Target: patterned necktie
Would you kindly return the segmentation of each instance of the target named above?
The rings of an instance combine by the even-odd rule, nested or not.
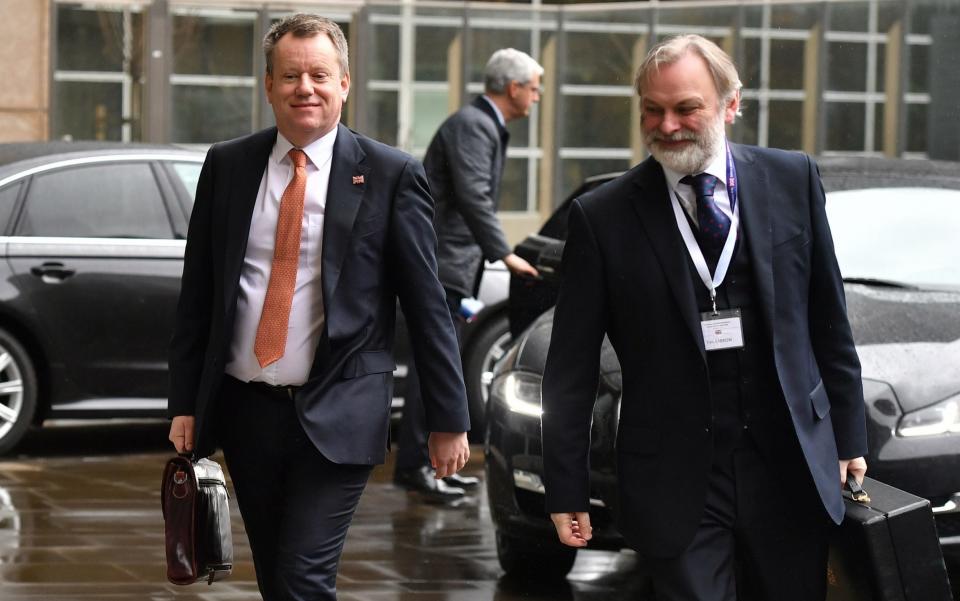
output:
[[[302,220],[306,187],[306,156],[303,151],[293,148],[288,153],[295,166],[293,177],[281,197],[275,240],[274,253],[268,286],[254,345],[254,352],[261,367],[265,367],[281,358],[285,351],[289,319],[299,262]]]
[[[715,272],[720,254],[727,239],[731,223],[730,219],[717,205],[714,199],[714,191],[718,180],[715,176],[705,173],[683,177],[680,182],[691,186],[695,192],[697,207],[697,218],[699,230],[697,240],[710,270],[711,274]]]

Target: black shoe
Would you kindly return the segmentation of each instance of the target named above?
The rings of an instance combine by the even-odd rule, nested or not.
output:
[[[434,469],[428,465],[419,468],[407,469],[396,469],[394,475],[394,484],[411,491],[415,491],[437,499],[457,499],[465,496],[465,491],[461,488],[450,486],[441,479],[436,479]]]
[[[478,486],[480,481],[479,478],[471,476],[465,476],[458,473],[443,478],[443,480],[448,485],[465,489],[474,488]]]

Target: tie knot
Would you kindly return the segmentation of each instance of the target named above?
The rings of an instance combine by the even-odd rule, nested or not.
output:
[[[290,157],[296,168],[302,168],[306,166],[307,158],[305,152],[301,150],[296,148],[292,148],[288,153],[289,158]]]
[[[695,194],[698,198],[713,197],[716,185],[719,180],[714,176],[707,173],[701,173],[693,176],[688,175],[683,177],[680,182],[691,186],[694,190]]]

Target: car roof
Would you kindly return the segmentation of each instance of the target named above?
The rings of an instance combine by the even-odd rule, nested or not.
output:
[[[203,160],[203,152],[172,145],[108,142],[76,142],[54,141],[52,142],[38,142],[6,143],[0,144],[0,179],[24,170],[60,161],[90,157],[121,155],[171,155],[180,156],[188,160]]]

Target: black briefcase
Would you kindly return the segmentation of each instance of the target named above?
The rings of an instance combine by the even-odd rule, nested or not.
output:
[[[866,477],[861,489],[852,481],[853,490],[844,490],[846,516],[831,544],[828,572],[828,601],[952,601],[952,595],[945,565],[929,501]]]

